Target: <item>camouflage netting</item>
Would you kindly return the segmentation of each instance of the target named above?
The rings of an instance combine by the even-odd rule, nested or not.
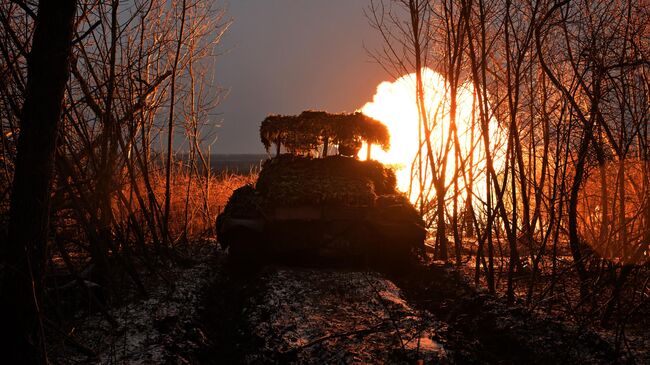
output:
[[[279,115],[270,115],[262,123],[260,127],[260,139],[268,151],[273,143],[277,146],[281,144],[291,153],[295,155],[303,155],[316,150],[320,145],[330,143],[338,145],[340,154],[355,156],[363,141],[381,146],[386,151],[390,145],[390,137],[387,127],[380,122],[359,112],[334,114],[321,111],[305,111],[300,114],[291,116]]]
[[[253,185],[246,185],[234,190],[225,207],[223,212],[218,216],[216,224],[218,231],[221,230],[223,223],[226,218],[262,218],[260,207],[261,200]]]
[[[360,161],[350,157],[334,156],[317,159],[286,154],[269,160],[263,166],[255,187],[249,185],[235,191],[224,211],[217,219],[217,231],[220,244],[224,247],[230,247],[232,257],[248,260],[252,257],[275,258],[287,263],[297,262],[319,265],[327,264],[366,265],[388,270],[406,268],[421,257],[424,247],[425,232],[424,224],[417,211],[404,195],[396,190],[396,178],[393,170],[375,161]],[[320,215],[311,215],[309,207],[320,206]]]
[[[256,189],[268,203],[286,205],[313,204],[326,204],[354,206],[372,206],[380,195],[398,194],[396,187],[396,177],[392,170],[375,161],[361,161],[347,157],[335,156],[319,159],[287,155],[283,155],[265,162],[257,182]]]
[[[411,203],[405,195],[401,194],[394,194],[392,195],[385,195],[379,196],[375,203],[375,206],[380,209],[375,210],[376,219],[397,220],[413,222],[421,222],[421,218],[419,213],[415,207]]]

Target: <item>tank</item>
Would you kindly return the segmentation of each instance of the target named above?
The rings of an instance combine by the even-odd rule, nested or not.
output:
[[[233,259],[246,262],[273,260],[291,264],[349,266],[364,266],[376,268],[400,268],[412,263],[423,256],[425,233],[424,223],[409,200],[396,189],[396,180],[393,170],[376,161],[360,161],[352,157],[334,156],[322,158],[301,157],[287,154],[267,160],[263,165],[256,184],[242,187],[234,191],[223,211],[217,218],[216,226],[219,244],[228,251]]]

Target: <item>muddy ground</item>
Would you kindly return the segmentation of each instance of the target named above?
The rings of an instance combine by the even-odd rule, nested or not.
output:
[[[384,275],[375,272],[320,269],[279,266],[260,266],[250,270],[229,270],[226,264],[209,291],[204,308],[203,324],[212,346],[196,359],[205,363],[417,363],[501,364],[614,363],[622,359],[611,344],[587,328],[577,328],[529,313],[520,307],[510,307],[488,294],[476,291],[451,266],[437,265],[421,267],[407,273]]]
[[[473,289],[452,266],[438,265],[422,266],[405,273],[381,274],[373,271],[260,265],[244,267],[230,263],[225,252],[212,248],[192,266],[171,270],[174,287],[162,286],[152,291],[150,296],[113,310],[118,326],[110,325],[99,313],[77,317],[72,337],[76,343],[54,337],[51,348],[53,362],[64,364],[138,364],[339,363],[379,363],[412,364],[422,363],[491,364],[549,364],[620,363],[626,361],[607,340],[586,328],[579,328],[528,312],[521,307],[508,307],[499,299]]]

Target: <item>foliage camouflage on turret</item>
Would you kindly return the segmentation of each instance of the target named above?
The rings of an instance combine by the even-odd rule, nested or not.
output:
[[[342,146],[350,145],[357,146],[363,141],[372,144],[380,145],[386,151],[390,145],[390,137],[387,127],[380,122],[359,112],[334,114],[321,111],[305,111],[296,116],[272,115],[268,116],[261,124],[260,133],[261,142],[268,151],[272,144],[282,144],[291,154],[302,155],[311,153],[327,141]]]

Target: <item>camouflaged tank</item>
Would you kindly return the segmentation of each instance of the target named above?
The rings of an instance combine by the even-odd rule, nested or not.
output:
[[[255,186],[249,184],[234,191],[223,212],[218,216],[216,224],[219,244],[238,260],[277,260],[285,263],[304,264],[382,267],[398,268],[409,264],[420,257],[424,250],[425,229],[424,224],[417,211],[404,195],[396,190],[396,180],[393,170],[376,161],[360,161],[354,158],[339,156],[320,158],[299,157],[287,154],[265,161]]]

